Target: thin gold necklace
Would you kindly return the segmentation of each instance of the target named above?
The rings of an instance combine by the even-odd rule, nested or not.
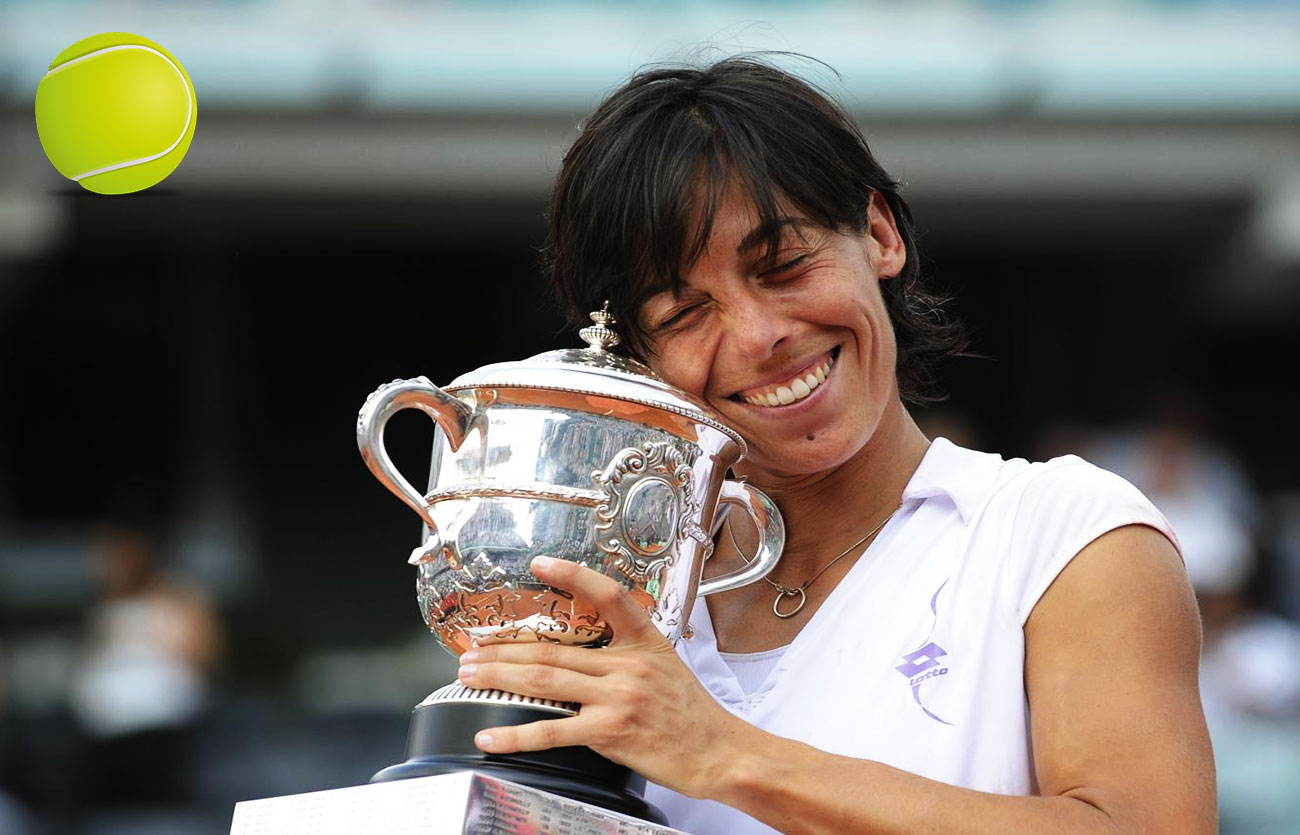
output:
[[[901,508],[901,503],[870,531],[839,554],[801,585],[796,587],[788,587],[767,577],[763,578],[776,589],[777,593],[772,606],[773,615],[785,620],[796,615],[805,607],[807,601],[806,590],[824,573],[833,565],[882,529]],[[798,597],[798,602],[793,609],[786,611],[779,609],[783,599]],[[743,553],[736,542],[729,523],[727,527],[728,536],[737,553]]]

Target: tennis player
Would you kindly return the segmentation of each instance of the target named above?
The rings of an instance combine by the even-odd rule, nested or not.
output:
[[[568,561],[536,560],[538,577],[601,602],[616,637],[601,652],[546,644],[485,646],[461,656],[465,683],[583,704],[578,716],[480,732],[476,742],[489,753],[585,744],[653,781],[647,796],[679,828],[695,833],[824,832],[1211,833],[1217,827],[1213,762],[1198,692],[1199,620],[1174,533],[1160,512],[1131,484],[1072,455],[1034,464],[925,437],[908,410],[933,398],[934,363],[962,350],[961,331],[923,281],[909,208],[849,117],[815,87],[762,61],[741,57],[698,68],[651,69],[631,78],[596,110],[563,160],[550,207],[547,269],[577,322],[609,298],[627,349],[668,381],[706,400],[750,445],[739,472],[777,501],[787,525],[788,545],[770,580],[696,602],[692,637],[673,649],[617,583]],[[739,522],[720,531],[709,574],[735,568],[756,534]]]

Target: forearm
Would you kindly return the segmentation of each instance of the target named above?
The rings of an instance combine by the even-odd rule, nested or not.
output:
[[[785,833],[935,833],[959,831],[965,833],[1046,832],[1056,835],[1134,831],[1161,831],[1149,822],[1125,822],[1082,796],[1006,796],[970,790],[931,780],[880,763],[828,754],[804,744],[776,737],[754,729],[745,741],[742,754],[730,758],[709,795]],[[1180,832],[1194,832],[1198,829],[1179,828]],[[1212,822],[1204,831],[1213,832]]]

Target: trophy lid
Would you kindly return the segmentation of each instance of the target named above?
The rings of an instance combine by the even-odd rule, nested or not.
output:
[[[589,345],[585,348],[571,348],[548,351],[524,360],[489,364],[461,375],[444,388],[449,391],[476,388],[524,388],[570,392],[616,399],[666,410],[689,418],[723,432],[739,444],[743,459],[748,447],[739,434],[725,424],[713,410],[700,399],[666,382],[642,362],[612,353],[608,349],[619,343],[620,338],[612,326],[615,322],[606,302],[604,309],[590,313],[593,324],[580,330],[580,335]]]

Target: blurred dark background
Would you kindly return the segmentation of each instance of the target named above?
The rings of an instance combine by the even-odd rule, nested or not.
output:
[[[370,477],[355,449],[354,416],[368,392],[390,379],[424,374],[440,384],[475,366],[576,343],[537,275],[548,185],[580,120],[631,71],[649,61],[759,49],[794,49],[830,63],[844,78],[806,62],[787,62],[844,100],[888,169],[906,182],[930,275],[951,294],[986,357],[947,368],[948,403],[917,414],[931,433],[1010,456],[1082,455],[1135,481],[1180,530],[1206,621],[1205,695],[1219,760],[1224,832],[1291,832],[1300,823],[1300,477],[1295,361],[1300,343],[1300,7],[1286,2],[994,2],[436,3],[253,2],[16,4],[0,6],[0,832],[227,832],[234,801],[361,783],[402,754],[408,709],[453,672],[418,616],[406,555],[417,539],[417,518]],[[186,160],[166,182],[136,195],[98,197],[59,177],[42,155],[30,109],[37,82],[54,54],[87,34],[132,30],[162,43],[186,65],[199,97],[198,128]],[[415,477],[427,466],[432,425],[406,412],[388,430],[395,461]]]

